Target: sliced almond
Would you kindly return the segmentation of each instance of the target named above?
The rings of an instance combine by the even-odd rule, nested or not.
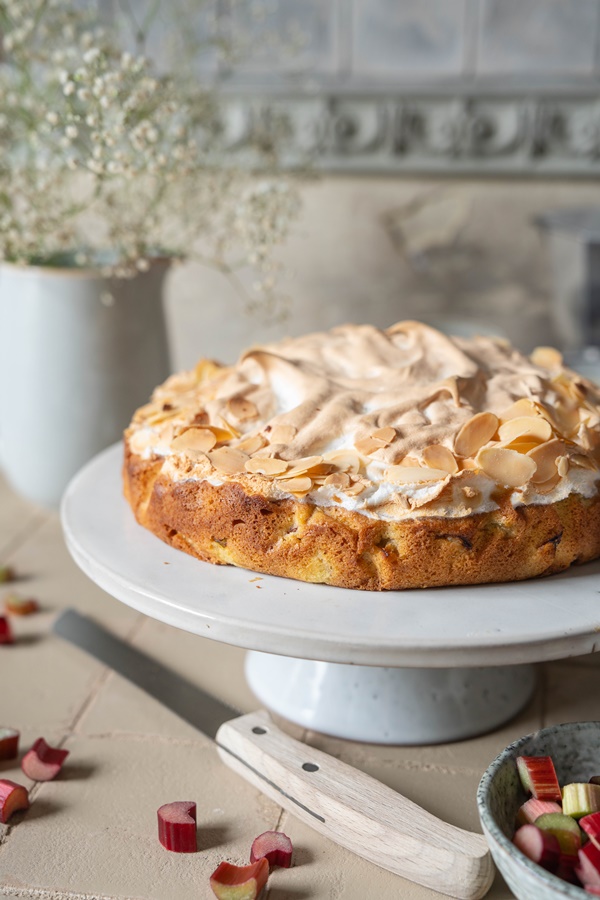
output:
[[[159,410],[150,415],[146,420],[146,424],[151,426],[156,425],[173,418],[180,414],[183,411],[179,408],[175,408],[168,410]]]
[[[278,480],[277,487],[286,492],[297,494],[303,494],[308,492],[312,487],[312,479],[307,476],[298,477]]]
[[[250,458],[245,463],[245,470],[250,473],[255,474],[260,474],[270,476],[275,476],[283,474],[288,468],[288,463],[284,460],[273,458]]]
[[[529,398],[521,398],[505,410],[499,415],[500,422],[504,423],[510,420],[518,417],[539,415],[539,409]]]
[[[397,435],[396,430],[390,426],[384,426],[371,432],[370,437],[375,440],[382,441],[386,445],[390,444],[394,440]]]
[[[420,467],[421,464],[419,459],[415,457],[405,456],[398,464],[398,465],[410,467]]]
[[[293,425],[283,424],[279,424],[273,426],[269,434],[270,443],[275,444],[287,444],[291,443],[297,434],[297,430]]]
[[[196,364],[194,371],[195,378],[198,383],[203,383],[210,380],[223,371],[225,367],[212,360],[203,358]]]
[[[263,435],[259,434],[254,434],[242,439],[239,443],[236,448],[250,455],[262,449],[267,443]]]
[[[466,471],[464,470],[470,471],[478,469],[477,463],[471,458],[469,458],[460,460],[460,471]]]
[[[349,496],[353,496],[357,495],[361,493],[365,490],[366,484],[360,480],[343,490]]]
[[[544,482],[535,484],[535,489],[538,493],[545,494],[550,492],[560,483],[561,477],[557,472],[555,475],[548,480]]]
[[[577,467],[586,469],[591,470],[596,470],[597,468],[595,462],[589,457],[582,454],[573,454],[570,458],[570,463]]]
[[[558,457],[565,455],[565,446],[563,442],[557,439],[554,439],[538,446],[529,452],[526,456],[535,462],[536,466],[536,470],[531,479],[534,484],[543,483],[554,477],[557,473],[557,466],[556,461]]]
[[[399,465],[395,465],[388,467],[385,473],[385,478],[392,483],[397,484],[407,484],[424,483],[436,481],[447,478],[449,473],[445,470],[420,466],[414,467]]]
[[[361,455],[366,456],[370,455],[378,450],[383,448],[387,445],[384,442],[372,437],[366,437],[353,442],[356,449]]]
[[[233,397],[228,400],[227,407],[228,411],[236,420],[241,421],[256,418],[258,415],[258,410],[255,404],[250,400],[244,397]]]
[[[350,485],[350,479],[349,475],[344,472],[337,472],[327,476],[324,481],[325,485],[331,485],[335,487],[344,489]]]
[[[552,429],[549,422],[540,416],[522,416],[513,418],[499,427],[498,431],[500,439],[505,442],[509,442],[524,438],[532,439],[542,441],[548,441],[552,436]]]
[[[423,450],[422,458],[426,465],[431,468],[435,468],[446,471],[448,473],[453,474],[458,471],[458,465],[454,456],[447,448],[442,445],[431,445]]]
[[[539,446],[540,441],[530,441],[522,439],[516,439],[518,440],[504,442],[500,442],[498,446],[504,449],[509,449],[514,450],[522,454],[526,454],[531,450]]]
[[[475,415],[463,424],[456,437],[454,447],[455,451],[459,456],[466,457],[473,457],[483,445],[487,443],[494,435],[498,427],[498,419],[493,413],[487,412],[483,412]]]
[[[536,471],[536,464],[534,460],[513,450],[493,447],[484,447],[479,451],[476,461],[485,474],[501,485],[509,487],[518,487],[527,483],[532,477]]]
[[[208,456],[212,464],[218,471],[228,475],[233,475],[240,474],[245,472],[245,464],[249,458],[248,455],[236,449],[228,447],[223,447],[209,452]]]
[[[357,474],[360,469],[360,459],[357,453],[351,450],[341,450],[329,451],[323,454],[323,461],[331,463],[341,470],[353,474]]]
[[[564,456],[559,456],[556,461],[557,469],[559,476],[564,477],[568,474],[569,468],[569,461],[568,457]]]
[[[171,448],[178,451],[184,451],[191,450],[206,453],[212,449],[217,443],[217,438],[212,430],[205,428],[195,428],[189,428],[176,437],[171,443]]]
[[[534,349],[530,356],[531,361],[536,365],[542,367],[542,368],[553,369],[561,367],[563,362],[562,354],[554,348],[545,346],[541,346]]]
[[[288,475],[290,478],[299,476],[307,473],[323,462],[323,457],[315,455],[316,456],[306,457],[288,461],[289,471]]]

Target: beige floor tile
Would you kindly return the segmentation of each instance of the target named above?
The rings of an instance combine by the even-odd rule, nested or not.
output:
[[[562,722],[600,720],[600,669],[596,666],[574,666],[570,663],[554,663],[546,665],[547,691],[547,707],[544,719],[544,725]]]
[[[91,614],[97,619],[120,634],[126,634],[139,617],[138,613],[111,597],[94,584],[78,567],[71,558],[65,545],[58,517],[53,514],[10,558],[21,577],[15,588],[21,593],[27,593],[37,597],[44,611],[55,613],[68,606],[74,606],[82,612]]]
[[[35,531],[45,519],[46,514],[18,496],[8,485],[0,471],[0,562],[12,562],[10,556],[23,540]]]
[[[278,808],[239,778],[232,789],[232,773],[222,766],[213,748],[201,741],[180,743],[130,738],[93,739],[76,736],[66,743],[71,751],[70,764],[58,780],[39,786],[31,810],[14,823],[0,848],[0,884],[5,888],[35,889],[89,895],[94,898],[142,898],[146,900],[191,900],[210,895],[207,879],[223,858],[239,864],[247,861],[252,837],[277,824]],[[178,799],[196,800],[198,807],[198,854],[173,854],[162,848],[157,839],[156,811],[161,804]]]
[[[248,712],[257,708],[258,702],[246,684],[243,671],[245,652],[239,648],[207,639],[150,619],[146,619],[143,626],[133,641],[139,649],[143,650],[195,684],[201,685],[205,690],[244,712]]]

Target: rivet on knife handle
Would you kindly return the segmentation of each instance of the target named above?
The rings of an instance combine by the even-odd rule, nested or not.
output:
[[[462,900],[477,900],[487,894],[493,879],[493,867],[485,838],[443,822],[414,803],[371,777],[326,754],[296,741],[278,729],[264,712],[249,714],[227,722],[217,731],[217,742],[222,760],[276,802],[334,841],[380,866],[415,882]]]

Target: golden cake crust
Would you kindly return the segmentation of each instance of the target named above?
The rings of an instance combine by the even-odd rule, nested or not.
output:
[[[381,590],[511,581],[552,574],[600,556],[600,496],[586,498],[574,492],[556,503],[512,507],[509,490],[496,494],[497,509],[456,518],[430,517],[391,521],[368,517],[339,506],[319,507],[305,500],[267,498],[233,481],[217,485],[200,479],[174,480],[165,473],[161,456],[144,458],[132,451],[126,440],[124,466],[124,491],[139,523],[172,546],[205,561],[217,564],[230,564],[260,572],[354,589]]]

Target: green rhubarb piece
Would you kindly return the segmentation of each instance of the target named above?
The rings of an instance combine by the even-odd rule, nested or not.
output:
[[[563,803],[563,813],[574,818],[578,819],[584,816],[600,811],[600,785],[585,783],[572,783],[565,786],[562,791]]]
[[[536,827],[555,835],[559,843],[562,854],[569,856],[576,856],[582,842],[582,834],[578,824],[575,819],[570,816],[563,813],[546,813],[537,818],[535,822]]]

